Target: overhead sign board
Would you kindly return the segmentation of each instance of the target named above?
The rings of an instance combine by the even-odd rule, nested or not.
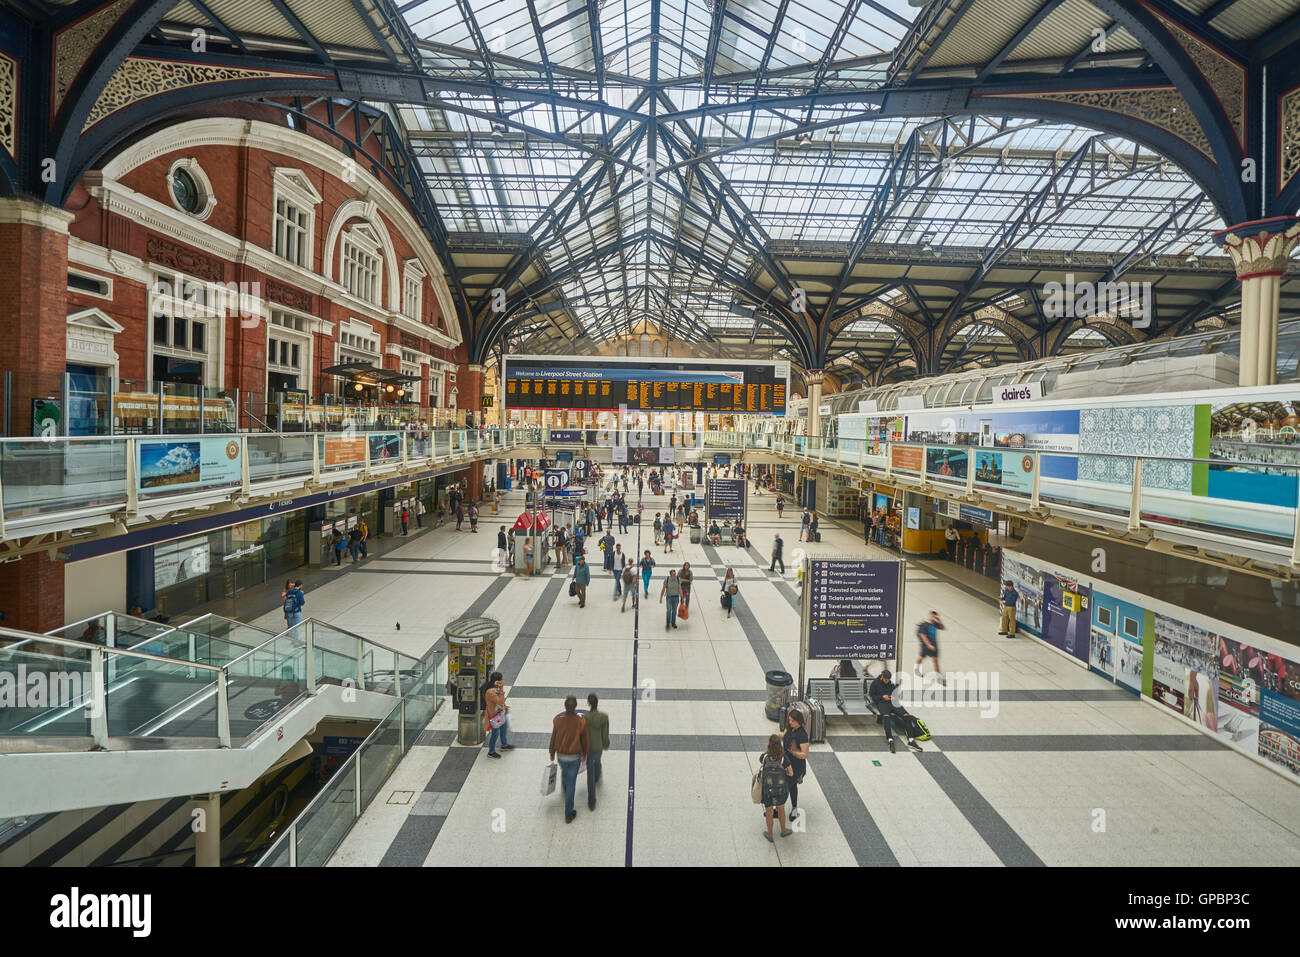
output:
[[[745,522],[747,482],[742,478],[725,479],[709,479],[706,483],[706,521]]]
[[[809,561],[804,598],[803,614],[807,637],[807,657],[813,659],[846,659],[890,660],[897,657],[903,593],[903,564],[897,561],[839,560],[814,560]]]
[[[505,407],[527,409],[670,411],[785,415],[790,372],[789,361],[746,361],[715,359],[668,359],[632,361],[590,357],[507,356],[505,360]]]

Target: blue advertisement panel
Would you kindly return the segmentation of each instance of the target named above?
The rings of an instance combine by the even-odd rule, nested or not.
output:
[[[369,446],[369,458],[372,465],[386,461],[401,458],[401,442],[400,435],[396,433],[376,433],[367,435]]]
[[[710,521],[728,522],[745,521],[747,482],[743,479],[709,479],[706,484],[706,517]]]
[[[141,441],[138,445],[138,491],[144,493],[198,488],[213,485],[240,483],[242,468],[239,440],[209,437],[185,440]]]
[[[1032,492],[1035,464],[1033,455],[1028,454],[980,449],[975,452],[976,462],[975,483],[980,486],[996,488],[1028,494]]]
[[[1300,702],[1271,690],[1264,689],[1260,693],[1258,744],[1259,756],[1282,766],[1291,772],[1300,774]]]
[[[807,583],[808,656],[813,659],[855,659],[888,660],[896,657],[901,603],[901,562],[891,561],[811,560]]]

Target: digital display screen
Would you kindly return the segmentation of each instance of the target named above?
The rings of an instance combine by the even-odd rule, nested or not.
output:
[[[722,360],[695,363],[667,360],[639,362],[635,365],[590,358],[507,356],[505,362],[505,406],[509,408],[615,411],[624,406],[627,410],[731,414],[786,415],[790,364],[779,362],[738,362]]]

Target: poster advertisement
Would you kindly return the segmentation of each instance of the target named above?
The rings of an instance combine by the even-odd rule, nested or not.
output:
[[[656,447],[626,446],[617,446],[612,448],[612,463],[647,466],[675,464],[675,450],[672,446]]]
[[[393,460],[401,460],[401,436],[396,433],[373,433],[366,436],[369,444],[369,457],[371,465],[381,464]]]
[[[1035,466],[1034,455],[980,449],[975,453],[976,459],[975,483],[980,486],[996,488],[1028,494],[1032,492]]]
[[[902,562],[894,561],[812,560],[809,565],[806,605],[809,657],[813,659],[856,659],[889,660],[896,657],[902,592]]]
[[[925,462],[922,446],[906,446],[892,445],[890,449],[891,455],[891,469],[899,471],[920,472]]]
[[[1114,675],[1116,682],[1139,694],[1141,693],[1143,684],[1143,649],[1142,644],[1119,634],[1114,643],[1116,650],[1116,669]]]
[[[709,479],[706,483],[706,516],[708,521],[729,522],[739,521],[744,523],[747,485],[744,479]]]
[[[143,441],[139,443],[138,488],[140,492],[181,490],[220,484],[238,484],[241,479],[240,442],[232,439],[218,438],[197,438],[190,440]]]
[[[1091,610],[1091,589],[1080,582],[1050,573],[1044,573],[1042,577],[1042,620],[1041,637],[1047,642],[1086,663],[1090,650]]]
[[[1204,629],[1162,614],[1155,614],[1154,621],[1153,698],[1212,731],[1217,729],[1218,656],[1219,636]]]
[[[1300,774],[1300,703],[1295,699],[1270,690],[1263,690],[1261,694],[1258,751],[1259,756],[1284,767],[1294,774]]]
[[[1090,668],[1108,677],[1113,678],[1115,671],[1116,639],[1114,635],[1094,626],[1091,630],[1091,637],[1089,659]]]
[[[154,549],[154,588],[160,590],[205,575],[211,570],[211,553],[207,535],[157,544]]]
[[[927,476],[950,480],[965,481],[967,477],[968,461],[967,452],[962,449],[936,448],[926,448],[926,472]]]
[[[908,529],[915,530],[919,530],[920,526],[920,509],[917,507],[910,507],[907,509],[906,524]]]
[[[323,450],[322,467],[330,468],[365,465],[367,452],[367,441],[365,436],[327,436],[323,439]]]

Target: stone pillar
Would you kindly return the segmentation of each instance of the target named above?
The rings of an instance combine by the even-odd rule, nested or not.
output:
[[[458,396],[463,411],[473,411],[475,427],[481,426],[483,412],[481,398],[484,394],[486,371],[485,366],[474,364],[460,366],[457,377],[460,388]],[[481,501],[484,487],[482,463],[476,463],[470,467],[467,482],[466,493],[470,500],[477,502]]]
[[[1275,385],[1276,374],[1280,279],[1285,273],[1290,255],[1300,240],[1300,218],[1287,216],[1271,218],[1233,226],[1214,234],[1214,242],[1224,247],[1232,258],[1242,290],[1239,386]]]
[[[820,415],[819,409],[820,405],[823,376],[823,371],[810,369],[805,371],[804,378],[808,388],[808,409],[807,425],[809,437],[820,436],[821,432]]]

